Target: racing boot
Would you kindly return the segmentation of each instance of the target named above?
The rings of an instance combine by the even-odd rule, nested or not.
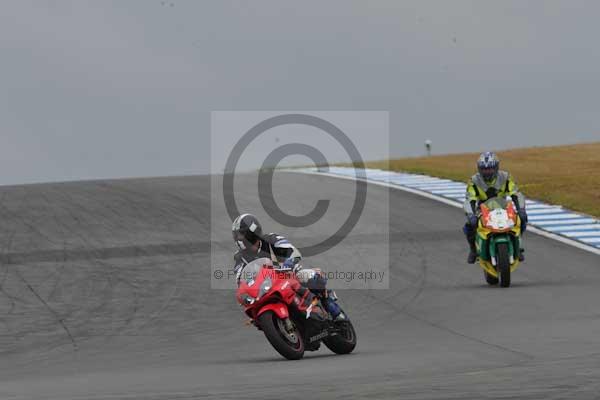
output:
[[[525,258],[524,254],[525,250],[523,246],[523,239],[522,236],[518,242],[519,248],[519,252],[518,259],[521,263],[522,262],[526,259]]]
[[[470,250],[467,258],[467,263],[472,264],[474,264],[477,258],[477,251],[474,243],[469,243]]]
[[[467,241],[469,245],[469,253],[467,259],[467,264],[474,264],[477,258],[477,251],[475,243],[476,237],[476,233],[472,227],[468,223],[463,227],[463,231],[466,237]]]
[[[467,259],[467,263],[470,264],[474,264],[477,258],[477,251],[475,243],[475,235],[473,234],[469,234],[467,235],[467,239],[469,246],[469,253]]]

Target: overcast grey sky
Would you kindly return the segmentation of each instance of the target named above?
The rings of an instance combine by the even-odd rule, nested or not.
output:
[[[433,139],[434,152],[455,152],[600,140],[600,53],[598,49],[600,2],[590,1],[215,1],[152,0],[125,1],[2,1],[0,21],[0,184],[93,178],[208,173],[211,110],[389,110],[393,156],[422,155],[424,139]]]

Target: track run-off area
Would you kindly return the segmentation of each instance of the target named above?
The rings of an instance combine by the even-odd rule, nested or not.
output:
[[[336,289],[341,302],[355,324],[359,343],[352,355],[336,356],[324,347],[299,361],[282,360],[258,330],[244,325],[245,319],[232,290],[211,288],[212,260],[232,259],[231,220],[222,204],[220,177],[201,176],[59,183],[0,187],[0,399],[111,399],[346,398],[459,399],[473,398],[534,399],[597,399],[600,395],[600,316],[599,301],[600,264],[598,255],[541,236],[525,234],[526,262],[514,273],[511,288],[488,287],[478,266],[466,264],[467,245],[461,229],[465,217],[460,209],[411,193],[369,184],[365,206],[357,226],[335,247],[306,261],[326,269],[356,263],[388,266],[389,289]],[[266,231],[278,231],[302,248],[327,237],[320,227],[341,225],[354,201],[355,182],[326,176],[276,172],[274,186],[278,205],[289,214],[301,215],[311,210],[318,199],[330,199],[330,206],[317,226],[289,229],[279,226],[263,226]],[[236,175],[236,200],[241,211],[265,215],[257,194],[257,175]]]

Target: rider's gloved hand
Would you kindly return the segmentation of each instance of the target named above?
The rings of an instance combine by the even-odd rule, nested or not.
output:
[[[295,259],[291,258],[289,258],[285,260],[282,265],[283,268],[286,269],[292,270],[293,269],[295,264],[296,264]]]
[[[286,270],[292,271],[292,272],[296,273],[302,270],[303,268],[300,264],[298,259],[292,258],[287,258],[281,265],[281,269]]]
[[[468,221],[469,225],[470,225],[474,228],[476,228],[478,224],[478,218],[476,215],[472,214],[471,213],[468,217]]]
[[[524,232],[525,232],[528,220],[528,217],[526,212],[524,209],[520,209],[518,212],[519,217],[521,221],[521,231]]]

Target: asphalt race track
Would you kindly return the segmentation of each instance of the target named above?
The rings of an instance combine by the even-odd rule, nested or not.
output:
[[[537,399],[600,399],[600,264],[598,256],[534,235],[527,235],[526,263],[513,275],[513,285],[507,289],[487,287],[479,267],[465,264],[466,242],[459,229],[464,220],[460,210],[404,192],[370,185],[366,207],[357,228],[338,246],[314,260],[323,267],[350,262],[387,263],[387,255],[378,250],[390,240],[389,290],[337,290],[357,329],[358,345],[353,355],[337,356],[324,348],[296,362],[283,360],[256,329],[244,326],[244,318],[231,290],[211,290],[210,226],[214,232],[212,249],[218,258],[228,259],[233,251],[228,218],[207,176],[44,184],[0,188],[0,399],[70,399],[341,398],[464,399],[468,398]],[[332,199],[332,205],[320,223],[339,227],[354,199],[354,182],[327,177],[278,172],[276,182],[278,204],[289,213],[310,211],[318,197]],[[238,204],[245,210],[263,210],[256,196],[256,175],[237,176]],[[321,229],[294,230],[289,236],[301,246],[319,240]],[[390,204],[388,237],[385,225],[388,190]]]

